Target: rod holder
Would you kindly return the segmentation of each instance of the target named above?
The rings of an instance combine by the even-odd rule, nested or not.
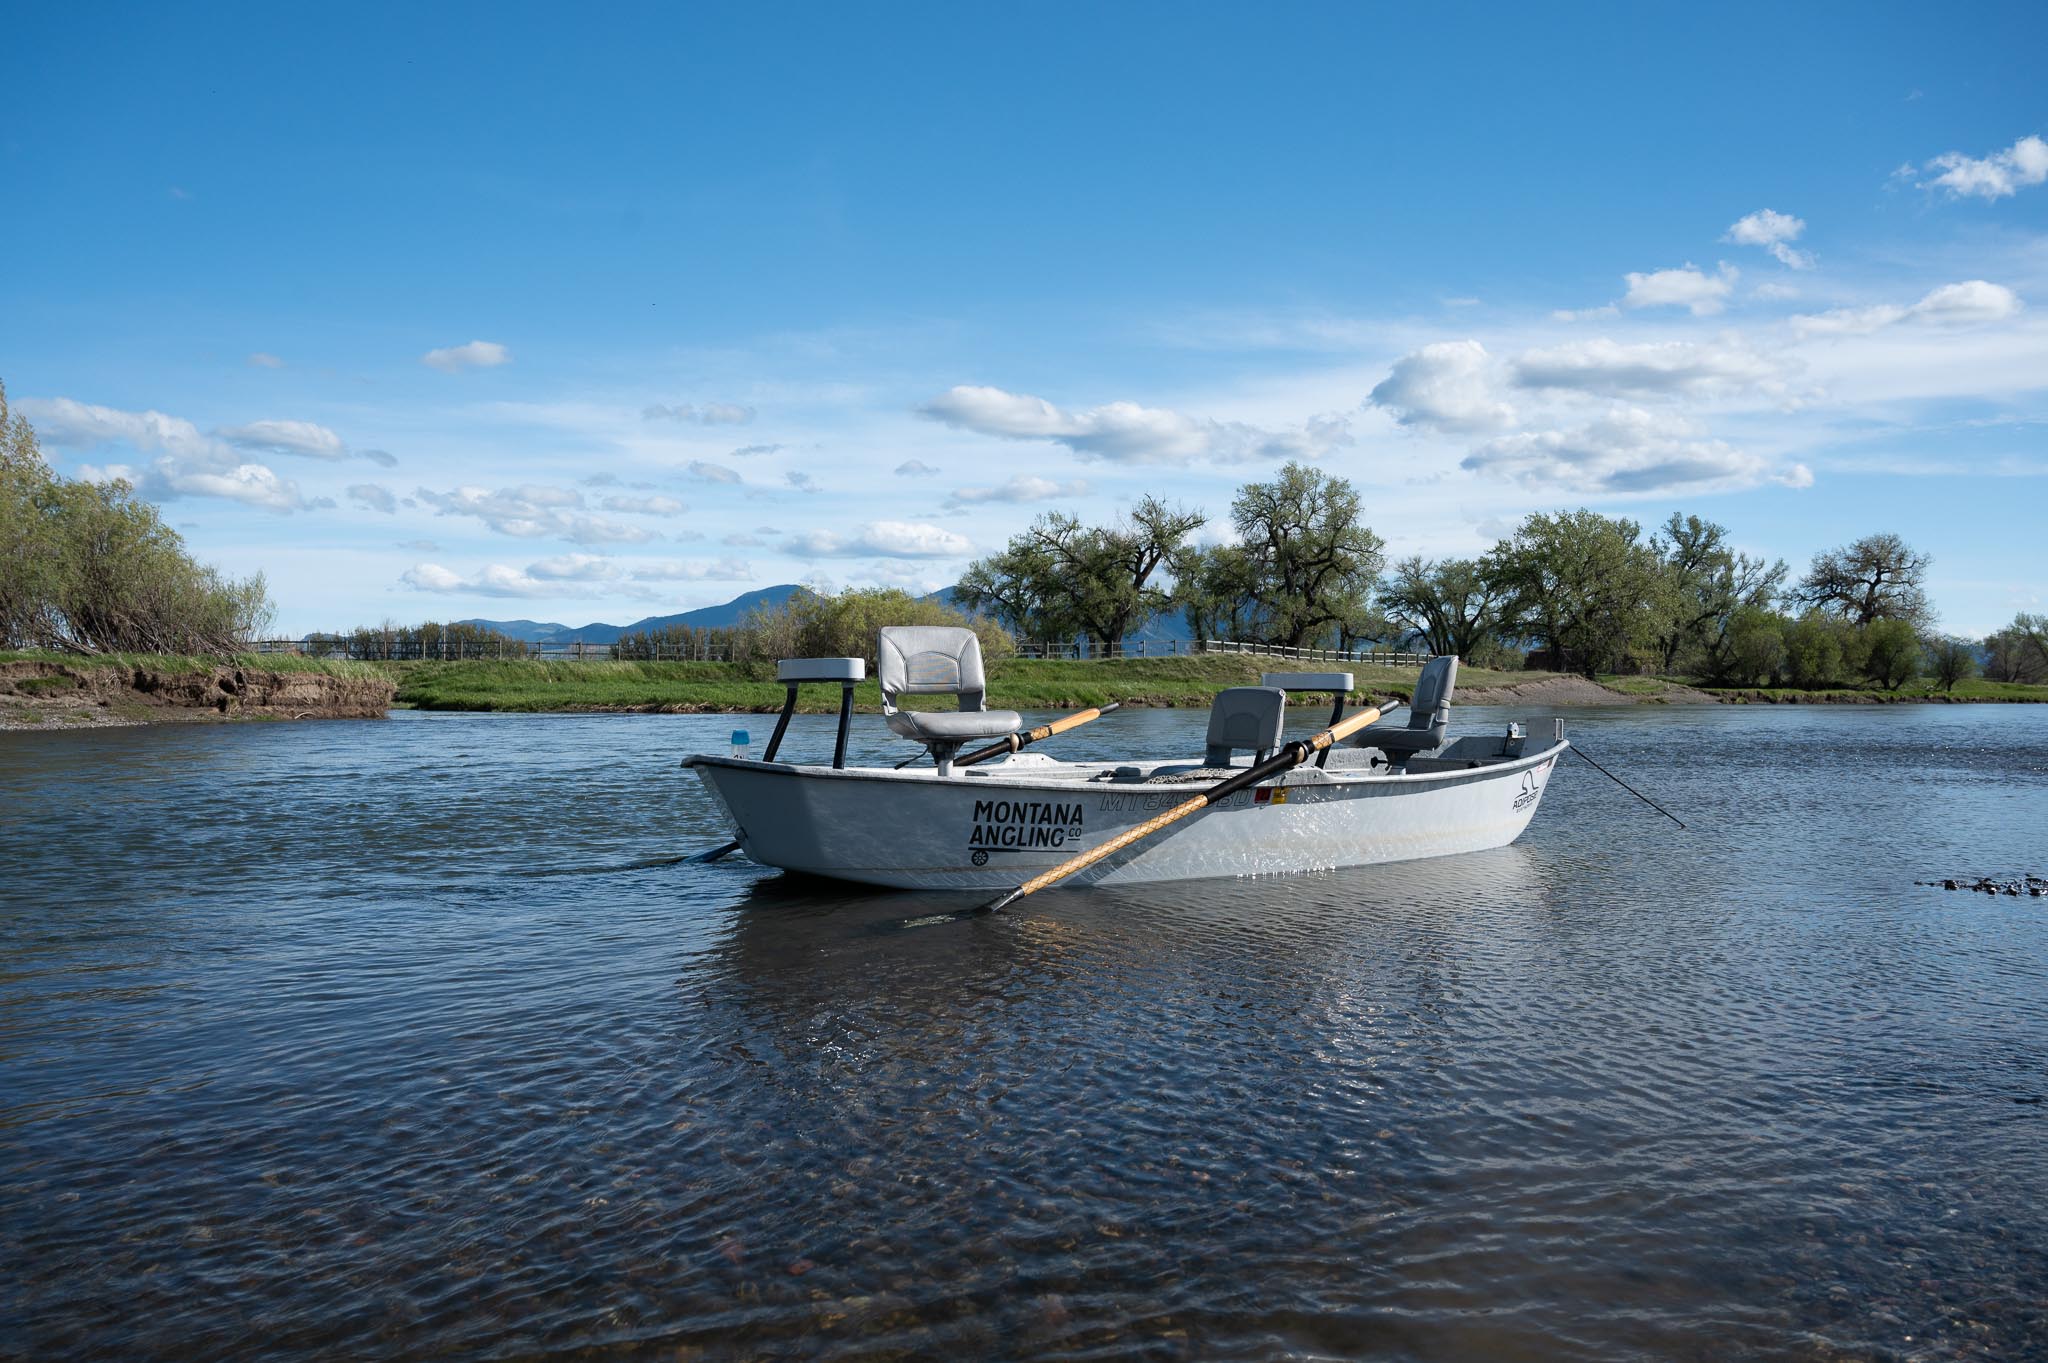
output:
[[[766,761],[774,761],[795,708],[800,687],[805,684],[837,684],[842,688],[832,767],[843,770],[855,687],[866,678],[866,660],[856,657],[833,658],[784,659],[778,661],[778,679],[786,688],[785,701],[764,755]]]

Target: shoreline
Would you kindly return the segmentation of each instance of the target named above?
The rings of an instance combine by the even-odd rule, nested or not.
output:
[[[55,732],[165,724],[264,722],[315,719],[382,719],[395,699],[395,683],[365,667],[268,666],[255,660],[88,658],[61,661],[31,658],[0,660],[0,731]]]
[[[153,724],[323,718],[375,718],[394,708],[479,713],[775,715],[785,700],[769,668],[747,664],[511,661],[368,662],[251,654],[233,660],[132,656],[86,659],[0,654],[0,730],[47,731]],[[1751,687],[1703,687],[1676,680],[1636,676],[1590,679],[1573,674],[1505,672],[1466,667],[1454,702],[1468,706],[1564,709],[1649,705],[1827,705],[2048,703],[2048,687],[1968,681],[1950,695],[1923,685],[1891,692],[1840,687],[1812,691]],[[1068,662],[994,660],[989,669],[990,708],[1026,711],[1072,710],[1116,702],[1126,707],[1206,709],[1226,687],[1259,684],[1263,667],[1287,667],[1283,660],[1231,654],[1173,658]],[[1405,703],[1420,669],[1355,663],[1352,705]],[[836,714],[837,688],[807,688],[799,694],[798,713]],[[856,688],[854,710],[869,716],[880,712],[880,690],[871,680]],[[1301,709],[1327,706],[1321,694],[1301,693],[1292,699]],[[916,697],[912,708],[947,708],[941,699]]]

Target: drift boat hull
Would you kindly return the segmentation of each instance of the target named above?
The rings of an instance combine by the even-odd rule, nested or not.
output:
[[[1041,755],[1025,754],[940,777],[935,772],[808,766],[707,756],[687,760],[726,811],[743,852],[758,864],[899,890],[998,890],[1011,888],[1180,803],[1228,773],[1187,771],[1186,764],[1118,767],[1055,762]],[[1345,767],[1301,768],[1235,796],[1074,876],[1067,884],[1129,884],[1326,870],[1480,851],[1513,843],[1533,817],[1566,742],[1559,738],[1518,755],[1459,756],[1456,748],[1401,775]]]

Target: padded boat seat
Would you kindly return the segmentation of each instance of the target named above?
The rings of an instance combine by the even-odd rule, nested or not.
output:
[[[887,716],[887,723],[892,732],[920,742],[936,740],[947,742],[1000,738],[1016,732],[1023,727],[1022,717],[1015,711],[915,711],[899,710]]]
[[[1410,757],[1436,751],[1445,742],[1458,662],[1455,656],[1436,657],[1424,666],[1413,694],[1406,722],[1379,722],[1354,733],[1348,742],[1354,747],[1375,748],[1386,754],[1391,767],[1404,770]]]
[[[1235,687],[1223,690],[1214,698],[1206,736],[1205,763],[1211,767],[1229,766],[1234,750],[1251,750],[1255,761],[1265,760],[1279,745],[1285,721],[1286,691],[1277,687]]]
[[[925,744],[943,778],[952,775],[952,760],[964,742],[1007,736],[1022,727],[1021,717],[1013,711],[991,712],[985,708],[986,679],[978,639],[971,630],[957,627],[895,626],[881,628],[878,638],[878,676],[886,721],[891,731]],[[951,694],[958,698],[957,712],[909,712],[898,708],[899,697],[913,694]]]

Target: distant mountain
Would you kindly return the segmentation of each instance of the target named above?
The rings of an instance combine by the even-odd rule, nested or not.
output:
[[[455,623],[496,630],[510,638],[527,642],[539,642],[570,637],[569,627],[560,624],[537,622],[529,620],[496,621],[477,619],[466,619]]]
[[[798,584],[781,584],[741,594],[729,602],[672,615],[643,618],[626,625],[595,622],[578,627],[525,620],[500,621],[476,618],[459,622],[498,631],[514,639],[532,643],[569,643],[612,644],[624,634],[676,625],[700,628],[720,628],[734,626],[748,611],[758,606],[778,606],[802,589]]]
[[[804,588],[797,584],[781,584],[744,593],[725,603],[671,615],[647,617],[622,626],[599,622],[574,627],[552,622],[474,619],[459,622],[498,631],[509,637],[531,643],[564,644],[568,643],[613,644],[624,634],[679,625],[700,628],[726,628],[736,625],[754,607],[778,607]],[[1129,636],[1129,643],[1183,641],[1193,638],[1183,611],[1176,610],[1157,617]],[[957,609],[954,586],[947,586],[923,598]]]

